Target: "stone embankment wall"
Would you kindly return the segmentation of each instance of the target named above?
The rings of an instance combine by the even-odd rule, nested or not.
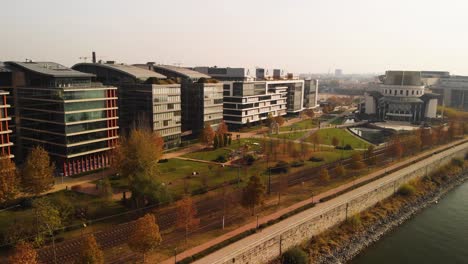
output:
[[[335,225],[345,221],[348,217],[360,212],[374,205],[378,202],[394,194],[401,184],[425,175],[448,163],[455,157],[464,158],[468,148],[468,143],[464,143],[433,155],[410,166],[392,173],[386,176],[326,202],[321,203],[314,207],[291,217],[281,222],[266,228],[260,232],[235,243],[223,249],[227,251],[226,255],[214,262],[219,264],[224,263],[266,263],[278,257],[284,251],[305,241]]]

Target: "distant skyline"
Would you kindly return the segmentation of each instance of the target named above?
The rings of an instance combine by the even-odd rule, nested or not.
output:
[[[211,0],[142,0],[130,1],[116,0],[82,1],[58,0],[17,0],[2,2],[2,25],[0,29],[0,61],[32,59],[38,61],[53,61],[69,66],[82,61],[79,57],[91,57],[91,51],[97,51],[98,59],[129,63],[143,63],[150,61],[166,64],[188,66],[212,66],[281,68],[294,73],[333,73],[335,69],[342,69],[345,74],[356,73],[379,73],[389,70],[432,70],[449,71],[453,74],[468,75],[468,20],[466,16],[468,2],[461,0],[436,1],[432,0],[395,0],[391,1],[373,0],[239,0],[233,1]]]

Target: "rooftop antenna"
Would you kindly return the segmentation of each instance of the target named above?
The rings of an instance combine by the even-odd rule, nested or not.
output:
[[[79,59],[85,61],[83,62],[87,62],[87,59],[89,59],[89,57],[83,56],[84,57],[79,57]]]

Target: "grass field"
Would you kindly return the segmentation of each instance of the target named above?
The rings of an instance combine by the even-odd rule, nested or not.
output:
[[[338,117],[334,119],[333,120],[330,124],[335,125],[341,125],[344,121],[344,117]]]
[[[229,146],[225,148],[220,148],[212,150],[203,150],[186,154],[181,157],[183,157],[201,160],[212,161],[213,161],[218,158],[218,156],[222,155],[226,157],[228,157],[232,150],[228,148]]]
[[[353,135],[345,129],[329,128],[331,129],[323,129],[319,130],[316,132],[319,136],[321,144],[331,145],[333,137],[335,137],[339,139],[340,145],[347,145],[347,144],[351,145],[354,149],[359,148],[367,148],[370,144],[366,142]]]
[[[290,133],[276,134],[274,134],[270,135],[270,137],[283,139],[284,138],[288,139],[289,140],[296,140],[302,138],[308,132],[304,131],[300,132],[294,132],[294,131]]]
[[[317,127],[318,121],[315,119],[307,119],[300,121],[288,126],[281,127],[280,130],[281,131],[289,131],[300,130],[309,129]]]

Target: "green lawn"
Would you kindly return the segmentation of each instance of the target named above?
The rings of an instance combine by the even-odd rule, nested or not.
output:
[[[230,150],[232,149],[224,148],[217,148],[219,149],[209,150],[203,150],[186,154],[181,157],[196,159],[209,161],[213,161],[219,157],[217,156],[223,155],[227,158],[232,151]]]
[[[339,139],[340,145],[347,145],[347,144],[351,145],[354,149],[359,148],[367,148],[370,144],[366,142],[353,135],[348,131],[346,129],[330,128],[328,129],[321,129],[316,132],[319,136],[321,144],[331,145],[332,143],[332,138],[335,137]]]
[[[291,125],[282,127],[281,126],[280,131],[289,131],[300,130],[309,129],[317,127],[318,121],[315,119],[307,119],[300,121]]]
[[[296,140],[301,138],[308,132],[304,131],[300,132],[295,132],[279,134],[273,134],[269,136],[271,137],[278,138],[282,139],[285,138],[289,140]]]

